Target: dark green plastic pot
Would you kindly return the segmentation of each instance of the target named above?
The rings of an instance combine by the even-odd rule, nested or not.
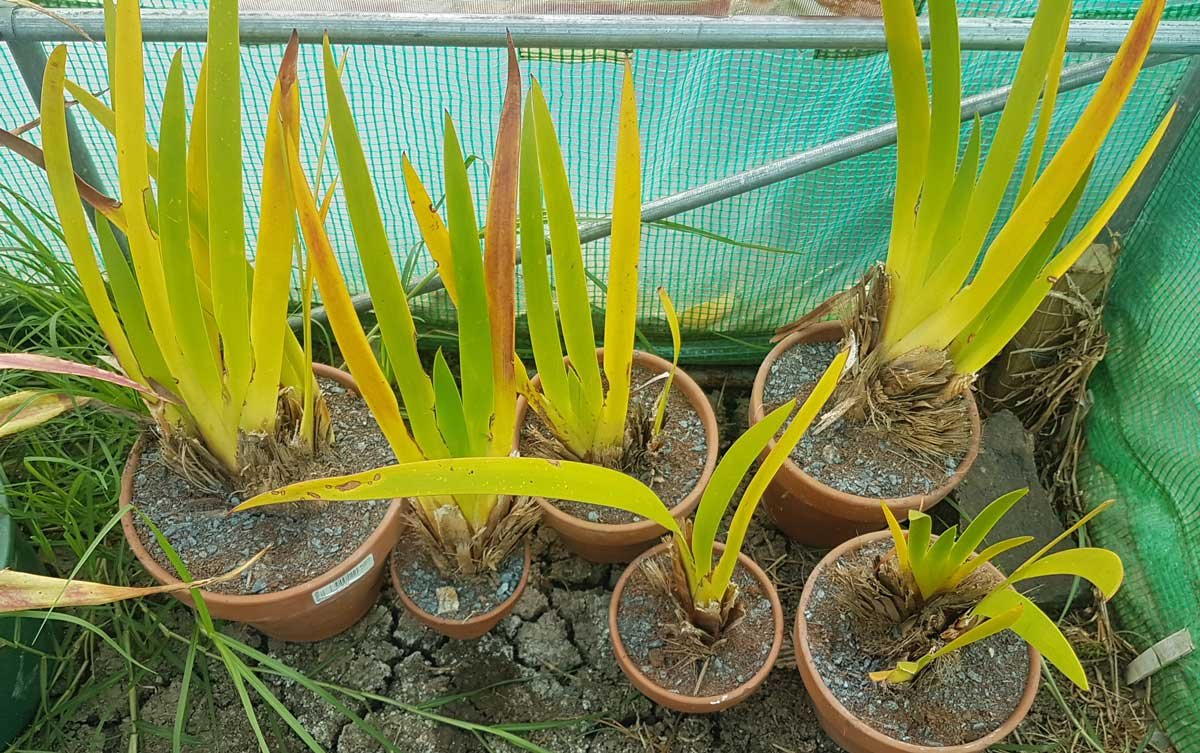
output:
[[[40,701],[40,685],[41,661],[37,654],[10,646],[0,646],[0,750],[4,749],[22,733],[36,712]],[[22,535],[19,527],[9,515],[5,489],[7,481],[0,470],[0,569],[8,568],[30,572],[43,572],[42,566],[29,542]],[[26,618],[0,617],[0,638],[26,646],[31,644],[40,651],[52,651],[54,638],[54,624]]]

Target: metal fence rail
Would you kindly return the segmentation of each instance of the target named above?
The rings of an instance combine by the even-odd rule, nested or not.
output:
[[[688,16],[498,15],[420,14],[334,11],[313,12],[243,11],[239,19],[243,44],[276,44],[284,42],[294,28],[304,41],[316,42],[331,28],[338,43],[374,45],[502,47],[509,31],[521,46],[598,49],[885,49],[882,19],[839,17],[740,16],[719,18]],[[79,29],[97,41],[104,38],[103,13],[98,9],[56,9],[57,19],[26,7],[0,4],[0,40],[51,42],[81,40]],[[969,50],[1020,50],[1028,34],[1032,19],[968,17],[960,20],[962,47]],[[143,10],[143,38],[155,42],[202,42],[206,39],[207,14],[204,10]],[[1067,49],[1077,52],[1115,52],[1128,29],[1129,21],[1101,19],[1072,20]],[[1200,54],[1200,21],[1163,21],[1151,48],[1156,53]],[[927,23],[922,19],[922,31],[927,39]]]

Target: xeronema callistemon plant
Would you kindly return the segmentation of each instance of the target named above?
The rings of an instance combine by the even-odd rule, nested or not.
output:
[[[836,357],[753,476],[739,500],[730,523],[723,553],[714,566],[713,545],[720,525],[745,474],[796,408],[794,399],[771,413],[736,440],[717,466],[699,504],[693,524],[682,526],[672,517],[666,504],[645,484],[616,470],[582,462],[522,457],[460,458],[404,463],[350,475],[293,484],[252,498],[238,506],[234,512],[303,499],[336,502],[395,497],[419,497],[468,494],[505,494],[564,499],[625,510],[660,524],[672,535],[674,569],[666,579],[688,621],[712,639],[740,616],[736,589],[730,582],[751,518],[769,482],[828,399],[849,357],[844,351]]]
[[[0,131],[0,143],[45,168],[66,245],[85,294],[120,373],[34,354],[0,354],[0,366],[102,379],[140,391],[153,418],[167,458],[188,478],[206,488],[230,487],[252,493],[281,483],[279,469],[317,451],[331,439],[327,410],[314,377],[307,331],[303,346],[288,326],[287,313],[296,221],[286,162],[298,151],[299,101],[295,70],[298,42],[294,37],[285,54],[273,89],[266,127],[261,203],[254,268],[247,263],[242,197],[242,151],[237,1],[213,0],[210,11],[210,32],[188,130],[181,50],[175,54],[168,73],[157,148],[148,145],[141,23],[137,3],[105,4],[112,108],[65,77],[67,47],[59,46],[50,54],[43,82],[41,116],[42,150],[7,131]],[[64,88],[115,138],[121,201],[106,197],[74,175],[67,135]],[[96,240],[108,279],[103,278],[81,199],[96,209]],[[115,229],[127,239],[131,265],[119,245]]]
[[[304,239],[310,251],[314,274],[337,342],[362,395],[400,463],[460,457],[504,457],[510,452],[515,420],[516,389],[514,340],[517,185],[521,116],[521,80],[515,48],[509,44],[507,81],[497,140],[482,251],[465,161],[452,119],[445,117],[444,154],[446,221],[442,220],[406,155],[402,161],[404,178],[419,228],[458,313],[461,390],[440,350],[435,357],[431,376],[425,372],[418,350],[415,324],[388,239],[362,146],[328,38],[324,41],[324,70],[332,137],[356,247],[373,301],[382,340],[408,421],[360,323],[296,151],[289,151],[290,169]],[[414,506],[412,526],[441,570],[466,574],[496,567],[537,520],[539,508],[527,498],[495,494],[444,494],[420,499]]]
[[[638,297],[638,263],[641,239],[641,169],[637,111],[631,62],[625,60],[617,141],[609,264],[604,307],[603,368],[596,357],[592,309],[577,222],[561,148],[540,86],[534,81],[525,109],[520,158],[521,255],[531,343],[540,383],[536,388],[522,373],[517,388],[554,436],[538,438],[539,454],[626,468],[629,455],[643,452],[662,424],[647,415],[631,415],[630,398]],[[670,302],[661,292],[678,353],[678,329]],[[543,210],[549,233],[554,282],[552,286],[543,231]],[[667,393],[664,389],[657,413],[661,415]]]
[[[1003,516],[1029,491],[1023,488],[1001,496],[984,509],[959,536],[955,525],[934,539],[931,532],[932,519],[924,513],[910,510],[908,532],[903,531],[888,507],[883,505],[892,537],[893,550],[877,561],[873,575],[866,583],[856,582],[856,606],[864,620],[884,623],[886,654],[897,662],[893,669],[871,673],[872,680],[894,683],[908,683],[936,659],[1009,628],[1082,689],[1088,688],[1087,676],[1069,641],[1050,617],[1013,586],[1028,579],[1056,575],[1079,576],[1094,585],[1106,601],[1114,595],[1123,580],[1123,564],[1116,553],[1102,548],[1082,547],[1053,552],[1054,547],[1113,503],[1109,501],[1096,507],[1058,537],[1040,549],[1000,581],[982,567],[1002,553],[1032,541],[1031,535],[1011,538],[993,544],[977,554],[976,550]]]
[[[858,355],[821,426],[846,413],[880,428],[895,427],[895,441],[929,452],[961,451],[970,439],[959,395],[969,388],[976,373],[1011,339],[1109,220],[1147,163],[1175,110],[1170,110],[1115,187],[1073,238],[1061,242],[1086,186],[1096,155],[1133,85],[1161,16],[1164,0],[1144,0],[1114,60],[1086,108],[1056,151],[1045,153],[1065,51],[1072,0],[1041,0],[989,150],[983,155],[980,123],[977,118],[959,163],[962,87],[957,13],[954,0],[929,0],[932,93],[930,97],[916,15],[911,0],[883,0],[882,5],[897,112],[897,178],[887,259],[850,290],[838,294],[777,333],[780,338],[839,310]],[[1016,198],[1007,217],[999,213],[1011,181],[1019,175]],[[1031,149],[1022,169],[1017,164],[1036,110],[1038,114]],[[987,242],[998,217],[1000,226]]]

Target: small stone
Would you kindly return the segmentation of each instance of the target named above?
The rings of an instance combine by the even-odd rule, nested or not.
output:
[[[459,607],[459,600],[457,590],[451,586],[444,586],[436,589],[437,607],[436,614],[450,614],[458,611]]]
[[[587,514],[587,519],[591,522],[599,522],[599,516],[598,512],[594,511],[589,511]]]

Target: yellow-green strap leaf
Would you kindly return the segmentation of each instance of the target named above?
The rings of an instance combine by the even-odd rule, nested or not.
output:
[[[382,303],[375,309],[384,345],[393,364],[395,376],[412,430],[424,458],[446,457],[447,451],[436,424],[433,387],[421,363],[416,344],[416,327],[395,263],[361,141],[328,38],[323,44],[324,80],[330,115],[331,129],[340,172],[342,189],[363,273],[373,300]],[[323,280],[336,272],[338,279],[335,285],[344,290],[346,286],[335,260],[331,267],[322,259],[318,265],[318,280],[324,297],[327,283],[334,284],[333,279]],[[385,420],[392,420],[389,409]]]
[[[593,434],[603,401],[600,371],[595,354],[595,334],[592,319],[592,309],[578,231],[578,224],[561,149],[541,87],[535,78],[530,93],[537,144],[541,179],[550,235],[559,318],[563,337],[573,370],[578,374],[582,391],[579,396],[582,408],[581,420]]]
[[[1065,275],[1096,237],[1128,194],[1156,149],[1175,113],[1175,106],[1172,106],[1142,150],[1105,201],[1075,237],[1064,246],[1041,271],[1017,302],[1006,310],[998,311],[998,317],[989,322],[985,335],[967,342],[955,343],[954,362],[959,373],[975,373],[994,357],[1010,341],[1038,307],[1060,277]]]
[[[753,514],[766,488],[832,394],[842,374],[849,356],[849,350],[843,350],[833,360],[797,412],[791,423],[760,465],[739,502],[730,525],[725,549],[709,582],[704,583],[696,601],[702,603],[722,598],[729,584]],[[702,580],[705,574],[700,572]]]
[[[1004,540],[989,546],[977,555],[962,563],[952,575],[947,587],[952,588],[960,583],[967,577],[985,564],[991,561],[996,557],[1005,552],[1033,541],[1033,536],[1020,536]]]
[[[101,329],[121,368],[136,382],[146,383],[131,344],[111,304],[92,246],[86,217],[79,200],[70,153],[62,92],[67,54],[66,46],[59,45],[49,55],[43,80],[41,116],[42,120],[42,139],[45,149],[45,169],[66,245],[85,295]]]
[[[159,143],[166,157],[166,168],[159,176],[159,236],[167,296],[176,328],[175,335],[183,360],[190,365],[200,391],[208,396],[211,404],[218,405],[222,398],[221,370],[211,347],[191,252],[186,143],[187,121],[181,52],[176,52],[169,70],[162,112]]]
[[[925,63],[914,5],[910,0],[882,0],[882,8],[889,61],[897,112],[897,176],[887,263],[900,284],[907,283],[912,264],[914,220],[924,177],[924,171],[929,145],[930,115]]]
[[[1092,547],[1083,547],[1049,554],[1014,573],[1011,582],[1016,582],[1048,575],[1070,575],[1082,578],[1093,584],[1102,593],[1105,600],[1111,599],[1121,585],[1124,575],[1123,565],[1119,556],[1110,550]]]
[[[1026,597],[1011,588],[1005,587],[991,593],[974,609],[974,613],[993,618],[1010,611],[1019,606],[1023,607],[1021,614],[1011,629],[1040,653],[1045,660],[1057,668],[1069,679],[1086,692],[1088,688],[1087,676],[1071,644],[1058,627],[1039,607]]]
[[[627,58],[624,64],[624,77],[618,129],[612,225],[605,316],[604,347],[604,373],[607,380],[607,389],[595,440],[598,447],[614,448],[623,444],[630,397],[630,386],[636,328],[638,292],[638,269],[641,234],[641,216],[640,139],[631,61]]]
[[[661,393],[656,401],[655,415],[653,426],[653,436],[658,436],[661,432],[672,385],[677,371],[681,348],[681,341],[679,320],[671,298],[664,287],[659,287],[657,291],[665,314],[672,340],[672,364]]]
[[[901,572],[906,573],[912,573],[912,567],[907,538],[899,523],[886,501],[881,500],[880,504],[887,523],[889,531],[892,537],[894,549]]]
[[[475,455],[487,455],[490,444],[490,426],[494,403],[493,378],[493,354],[487,290],[474,203],[462,149],[452,119],[446,113],[443,149],[447,218],[456,280],[460,296],[458,302],[458,336],[460,352],[460,378],[466,426]]]
[[[705,576],[711,572],[713,545],[721,522],[733,497],[747,472],[760,455],[770,440],[775,437],[796,406],[793,400],[772,411],[736,439],[721,459],[706,486],[695,514],[692,537],[692,551],[699,572]]]
[[[250,338],[248,281],[244,272],[246,253],[243,201],[239,24],[237,0],[211,0],[209,14],[206,135],[207,140],[208,248],[210,259],[214,314],[220,334],[226,374],[226,384],[234,417],[239,416],[251,376],[252,358]]]
[[[525,103],[520,157],[519,192],[521,269],[526,301],[527,320],[533,353],[545,401],[560,411],[569,410],[570,405],[566,372],[547,257],[537,142],[533,113],[533,101],[530,97]]]
[[[300,162],[298,148],[285,129],[290,182],[303,236],[309,252],[314,276],[320,289],[331,327],[359,391],[396,456],[402,463],[422,460],[423,456],[406,429],[396,397],[377,361],[360,323],[332,249],[312,193]]]
[[[415,220],[427,249],[435,264],[446,291],[452,302],[457,306],[457,287],[454,275],[448,230],[440,217],[426,188],[410,162],[406,153],[401,153],[402,174]]]
[[[657,495],[640,481],[614,470],[585,463],[519,457],[499,458],[454,458],[398,464],[359,473],[297,483],[253,497],[235,508],[235,512],[286,502],[318,499],[331,502],[414,497],[480,494],[522,495],[568,500],[624,510],[653,521],[681,539],[682,530]]]

